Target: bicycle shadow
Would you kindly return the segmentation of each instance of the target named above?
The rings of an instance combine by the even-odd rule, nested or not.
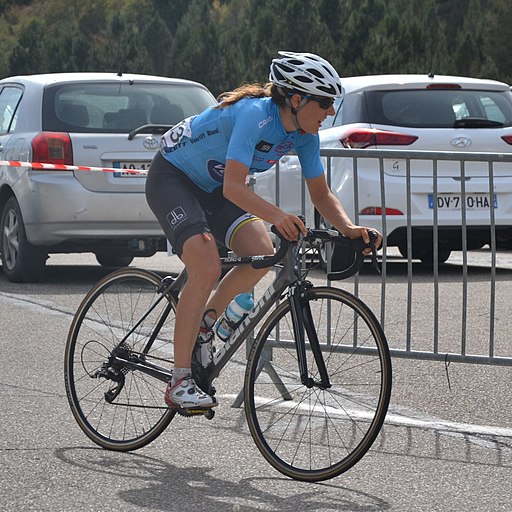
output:
[[[391,509],[391,505],[378,497],[356,490],[327,483],[309,484],[294,481],[283,477],[273,478],[245,478],[238,481],[229,481],[211,476],[211,468],[198,466],[183,469],[156,458],[138,453],[122,453],[107,452],[97,448],[71,447],[55,449],[55,456],[63,462],[79,468],[141,482],[142,486],[118,491],[119,498],[128,504],[145,509],[166,511],[193,512],[197,511],[222,512],[237,510],[249,511],[264,510],[277,510],[285,512],[295,512],[299,510],[324,510],[377,512]],[[286,482],[286,495],[270,483]]]

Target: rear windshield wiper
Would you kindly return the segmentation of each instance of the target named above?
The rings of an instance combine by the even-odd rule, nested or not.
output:
[[[133,140],[134,136],[140,133],[162,134],[169,130],[173,125],[153,124],[147,124],[138,127],[131,131],[128,135],[128,140]]]
[[[485,118],[469,117],[458,119],[454,122],[454,128],[475,128],[498,127],[503,127],[504,123],[497,121],[490,120]]]

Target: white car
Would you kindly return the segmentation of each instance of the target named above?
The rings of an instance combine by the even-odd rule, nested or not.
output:
[[[147,169],[158,147],[160,135],[185,117],[196,114],[217,102],[212,94],[201,84],[185,80],[153,76],[107,73],[57,73],[0,79],[0,161],[8,163],[0,166],[0,248],[3,272],[11,281],[25,282],[39,280],[43,274],[45,262],[49,253],[94,252],[101,265],[128,265],[135,256],[151,256],[158,250],[166,250],[165,236],[145,200],[145,176],[127,173],[131,169]],[[10,164],[18,161],[119,169],[115,172],[21,168]]]
[[[445,151],[453,153],[474,152],[512,153],[512,94],[508,85],[497,81],[448,76],[418,75],[382,75],[341,78],[346,96],[335,104],[336,115],[327,118],[320,132],[321,148],[341,148]],[[435,256],[440,262],[447,261],[451,251],[461,249],[462,195],[465,191],[467,235],[467,249],[477,249],[490,242],[490,205],[488,168],[487,163],[467,163],[464,173],[465,190],[461,190],[461,173],[459,161],[438,161],[437,177],[438,251]],[[358,195],[355,201],[353,158],[337,157],[332,159],[331,187],[353,219],[362,224],[382,229],[382,204],[379,163],[378,159],[358,159]],[[431,264],[433,259],[433,215],[434,207],[433,162],[427,160],[411,160],[410,196],[412,237],[410,242],[413,257]],[[403,256],[407,256],[407,214],[406,159],[384,159],[384,173],[387,245],[398,247]],[[512,240],[512,166],[497,163],[494,167],[495,213],[496,236],[499,244],[510,244]],[[296,157],[290,156],[281,160],[278,199],[284,210],[304,212],[311,222],[318,224],[323,222],[307,200],[304,207],[300,202],[301,190],[300,166]],[[269,172],[256,177],[256,191],[269,200],[276,200],[275,173]]]

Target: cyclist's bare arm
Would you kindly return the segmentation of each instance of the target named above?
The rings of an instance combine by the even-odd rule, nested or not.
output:
[[[311,199],[316,208],[320,214],[345,236],[350,239],[363,238],[365,244],[369,242],[368,228],[354,224],[345,211],[339,200],[337,199],[329,188],[324,175],[315,178],[305,179]],[[378,236],[376,246],[380,247],[382,240],[382,235],[376,230],[372,228],[372,230],[377,232]]]

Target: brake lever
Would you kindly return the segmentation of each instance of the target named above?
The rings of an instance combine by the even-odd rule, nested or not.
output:
[[[378,263],[377,256],[377,249],[375,244],[378,236],[376,232],[374,231],[368,231],[370,240],[368,246],[371,250],[371,261],[372,265],[375,269],[378,274],[381,275],[381,271]]]

